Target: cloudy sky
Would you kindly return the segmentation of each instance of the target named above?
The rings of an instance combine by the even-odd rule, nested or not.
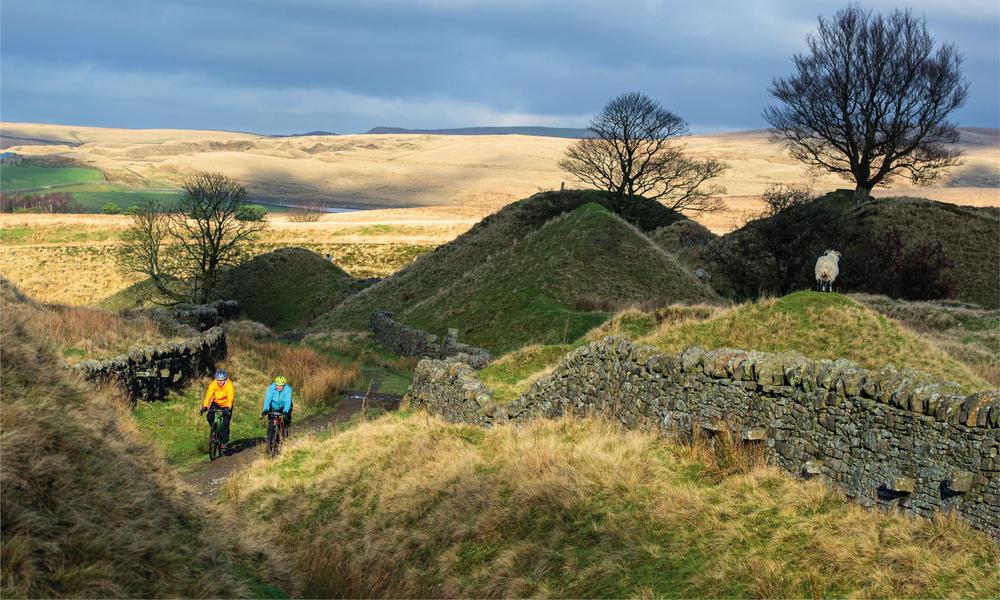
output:
[[[481,0],[152,0],[3,0],[0,11],[0,119],[11,121],[147,128],[166,127],[285,133],[323,129],[347,134],[381,125],[420,128],[496,125],[580,126],[611,97],[625,91],[642,90],[688,120],[696,132],[763,127],[761,115],[771,77],[789,73],[791,54],[804,48],[803,37],[814,28],[817,15],[832,15],[845,2],[792,0]],[[889,1],[864,2],[881,11],[907,5],[924,16],[935,39],[955,42],[965,57],[964,72],[972,84],[969,101],[955,117],[961,125],[998,127],[1000,118],[1000,3],[995,0],[921,0],[904,5]]]

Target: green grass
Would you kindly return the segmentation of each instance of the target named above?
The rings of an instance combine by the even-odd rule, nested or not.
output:
[[[357,287],[354,279],[318,254],[301,248],[282,248],[257,256],[224,273],[218,296],[222,298],[236,300],[247,318],[263,323],[278,331],[282,331],[299,327],[334,307]]]
[[[725,347],[775,352],[793,350],[813,359],[830,359],[843,358],[857,362],[863,367],[878,369],[890,362],[899,368],[909,368],[926,372],[943,379],[959,382],[966,392],[992,388],[990,384],[969,368],[883,316],[842,295],[831,293],[797,292],[781,298],[740,305],[707,320],[692,320],[666,324],[643,340],[668,352],[677,352],[690,345],[698,345],[708,349]]]
[[[168,205],[180,198],[180,192],[160,191],[128,190],[113,190],[115,191],[77,192],[73,193],[75,200],[85,207],[87,212],[99,213],[105,204],[110,203],[119,207],[123,213],[130,207],[139,205],[148,200],[155,200]]]
[[[433,296],[463,277],[471,267],[479,264],[492,255],[507,251],[515,244],[541,228],[551,219],[588,203],[597,203],[608,208],[613,207],[615,199],[608,193],[585,191],[566,191],[541,193],[509,205],[479,223],[461,236],[408,265],[374,287],[370,293],[360,294],[346,301],[317,321],[313,328],[319,331],[350,330],[365,331],[372,310],[379,308],[398,313],[418,301]],[[632,204],[633,219],[643,231],[651,231],[680,219],[678,214],[653,201],[636,199]]]
[[[497,354],[532,344],[558,344],[571,343],[611,316],[608,308],[635,303],[697,302],[711,300],[715,295],[638,231],[598,204],[591,203],[582,206],[548,224],[504,251],[499,252],[468,270],[463,277],[442,288],[430,297],[417,299],[411,307],[398,313],[398,318],[409,325],[435,332],[444,332],[450,327],[458,328],[461,341],[484,347]]]
[[[73,167],[49,167],[34,165],[4,165],[0,170],[0,186],[3,192],[12,192],[89,182],[104,182],[104,176],[102,172],[96,169]],[[62,191],[57,188],[52,191]]]
[[[208,461],[207,451],[208,425],[205,415],[199,414],[204,392],[203,386],[197,385],[171,394],[163,401],[138,403],[132,413],[135,424],[142,438],[160,449],[167,460],[178,470],[187,471],[198,465]],[[261,398],[264,390],[237,390],[237,401],[230,427],[230,444],[238,446],[250,440],[262,438],[266,435],[266,421],[259,420]],[[293,415],[293,427],[303,419],[328,412],[334,407],[315,407],[296,403]]]
[[[584,420],[539,421],[489,429],[446,423],[435,417],[405,413],[390,415],[318,439],[294,441],[277,461],[257,461],[230,485],[228,499],[247,523],[269,534],[275,545],[287,551],[302,582],[304,596],[397,597],[874,597],[997,597],[1000,552],[993,541],[953,518],[915,519],[855,506],[819,481],[799,481],[763,464],[749,451],[718,443],[714,452],[707,445],[677,446],[650,432],[624,431],[607,422]]]
[[[367,390],[370,384],[380,393],[404,395],[408,389],[413,377],[413,372],[418,359],[414,358],[399,357],[376,344],[364,333],[342,332],[334,334],[312,334],[306,337],[303,342],[309,348],[337,362],[354,364],[359,367],[361,376],[356,384],[358,390]]]
[[[72,194],[76,202],[82,205],[86,213],[100,213],[105,204],[111,203],[119,207],[122,212],[147,200],[156,200],[168,204],[179,198],[180,192],[172,190],[161,190],[139,189],[106,181],[102,172],[95,169],[76,167],[59,167],[32,165],[13,165],[0,168],[0,186],[4,192],[15,192],[23,190],[63,192]]]
[[[477,377],[494,393],[493,400],[499,403],[508,403],[518,398],[520,394],[526,391],[532,381],[557,363],[570,351],[580,345],[579,341],[575,344],[533,345],[513,351],[498,358],[477,373]]]

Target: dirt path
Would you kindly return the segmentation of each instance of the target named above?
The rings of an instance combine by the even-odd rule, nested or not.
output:
[[[201,465],[191,472],[183,476],[184,480],[202,496],[208,498],[215,497],[235,471],[262,455],[264,437],[247,440],[238,440],[231,444],[234,450],[232,454]],[[293,439],[304,435],[317,433],[331,428],[349,419],[360,411],[365,391],[346,392],[345,397],[333,411],[297,422],[293,420],[291,431]],[[367,406],[379,408],[389,411],[398,408],[402,396],[371,392],[367,400]]]

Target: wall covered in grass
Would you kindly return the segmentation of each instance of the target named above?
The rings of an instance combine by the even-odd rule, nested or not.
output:
[[[762,444],[776,462],[791,473],[828,480],[861,505],[899,508],[908,513],[926,516],[949,509],[1000,540],[1000,391],[960,395],[958,384],[936,381],[924,373],[887,367],[871,371],[845,360],[810,360],[795,352],[775,354],[727,349],[707,351],[695,346],[675,355],[612,336],[569,353],[552,373],[534,382],[527,392],[508,406],[497,405],[471,369],[460,364],[428,360],[419,363],[407,399],[412,406],[422,406],[453,421],[487,424],[592,412],[612,416],[630,428],[656,428],[690,435],[698,430],[735,432],[748,442]]]

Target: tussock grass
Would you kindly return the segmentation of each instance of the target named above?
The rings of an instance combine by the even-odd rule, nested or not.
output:
[[[64,359],[71,364],[83,359],[104,359],[127,353],[132,346],[159,345],[177,340],[177,336],[166,336],[157,322],[145,316],[140,315],[124,316],[85,307],[52,306],[39,311],[32,324],[41,331],[46,331],[60,343]]]
[[[767,299],[734,307],[706,320],[690,320],[666,323],[641,341],[658,347],[667,352],[677,352],[690,345],[698,345],[708,349],[724,347],[775,352],[793,350],[813,359],[847,358],[864,367],[876,369],[890,363],[899,368],[910,368],[961,384],[966,392],[989,389],[991,385],[968,366],[953,359],[918,336],[883,316],[838,293],[797,292],[777,299]]]
[[[0,595],[7,597],[244,597],[278,593],[262,583],[261,573],[276,563],[260,553],[251,553],[237,535],[230,516],[217,513],[180,486],[157,453],[139,441],[121,401],[74,378],[59,363],[56,341],[42,336],[37,312],[11,302],[5,293],[0,356],[3,366],[3,409],[0,413],[0,509],[2,513],[0,557]],[[279,584],[287,587],[287,580],[277,576]]]
[[[276,545],[289,551],[307,596],[534,597],[718,596],[996,597],[1000,592],[1000,552],[994,542],[950,516],[928,521],[863,510],[817,482],[794,480],[733,444],[674,445],[649,432],[623,431],[607,421],[566,419],[490,429],[446,423],[437,418],[404,413],[361,424],[323,440],[294,440],[277,461],[257,461],[225,491],[244,519],[268,532]]]
[[[977,375],[996,387],[1000,387],[1000,310],[982,308],[950,301],[924,302],[912,302],[893,299],[883,296],[858,294],[851,298],[916,331],[921,337],[946,353],[951,357],[969,366]]]

